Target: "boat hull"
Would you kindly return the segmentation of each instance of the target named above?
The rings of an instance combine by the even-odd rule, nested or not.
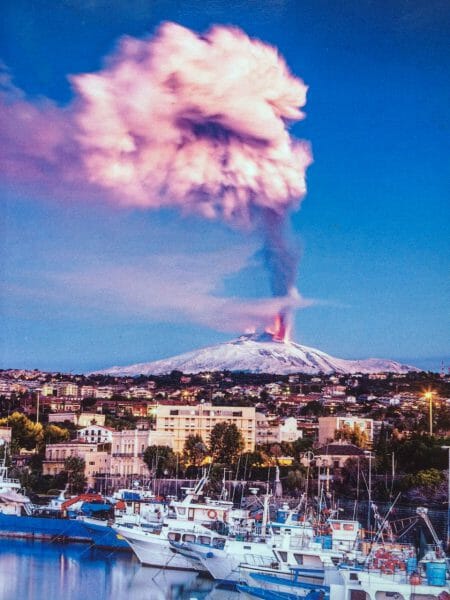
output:
[[[205,570],[199,562],[175,552],[171,547],[168,539],[157,534],[149,532],[145,532],[137,528],[117,527],[114,529],[118,535],[127,541],[141,563],[146,566],[169,569],[200,572]]]
[[[0,537],[20,538],[31,539],[57,541],[72,541],[77,542],[92,543],[92,538],[82,522],[75,519],[52,518],[28,516],[11,515],[0,513]]]

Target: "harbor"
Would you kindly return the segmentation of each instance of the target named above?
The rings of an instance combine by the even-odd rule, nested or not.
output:
[[[167,499],[157,496],[148,488],[119,489],[108,499],[92,492],[70,497],[63,491],[45,507],[35,507],[22,491],[19,482],[8,477],[8,469],[4,464],[1,471],[0,508],[2,537],[14,538],[1,540],[1,571],[28,572],[26,580],[10,578],[0,597],[5,600],[16,598],[31,600],[42,597],[38,586],[59,586],[72,590],[70,599],[84,598],[88,587],[95,586],[101,600],[123,599],[132,589],[132,597],[145,599],[254,598],[270,600],[383,600],[394,596],[400,600],[450,600],[450,562],[445,544],[434,527],[426,507],[417,507],[413,516],[397,520],[391,518],[395,501],[384,515],[375,503],[370,504],[368,523],[373,530],[364,529],[358,519],[346,518],[321,487],[317,497],[303,493],[294,506],[276,495],[279,472],[272,487],[267,483],[263,494],[258,488],[249,488],[250,494],[237,503],[229,500],[225,484],[217,498],[207,494],[210,470],[205,468],[202,476],[194,485],[181,488],[184,497]],[[407,533],[415,531],[416,543],[408,541]]]

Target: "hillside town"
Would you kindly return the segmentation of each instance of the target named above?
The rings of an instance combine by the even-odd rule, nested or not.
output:
[[[306,468],[314,467],[316,478],[325,482],[326,488],[351,497],[354,485],[354,464],[369,466],[374,473],[375,491],[382,499],[398,488],[406,499],[425,495],[428,501],[440,504],[446,499],[447,453],[442,447],[450,443],[450,377],[444,373],[321,375],[312,376],[301,374],[283,376],[220,372],[211,372],[189,375],[177,372],[157,377],[115,377],[100,375],[85,376],[22,370],[5,370],[0,373],[0,421],[2,436],[11,442],[12,465],[29,492],[45,494],[70,483],[76,492],[91,489],[104,492],[152,479],[196,478],[202,465],[210,464],[221,472],[224,462],[229,469],[228,478],[266,480],[277,466],[281,475],[280,483],[287,494],[300,493]]]

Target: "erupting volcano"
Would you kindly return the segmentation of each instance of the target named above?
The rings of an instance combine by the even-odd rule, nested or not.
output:
[[[321,373],[363,373],[386,372],[402,373],[419,370],[414,367],[389,360],[380,359],[352,360],[338,359],[318,350],[289,341],[280,339],[281,329],[274,333],[250,334],[243,335],[234,340],[179,355],[168,359],[122,367],[114,367],[97,372],[102,374],[115,376],[166,375],[174,370],[190,373],[221,371],[285,374],[296,373],[316,374]]]

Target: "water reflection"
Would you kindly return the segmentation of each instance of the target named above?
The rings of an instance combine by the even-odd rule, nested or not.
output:
[[[142,567],[132,555],[96,550],[77,544],[57,544],[19,540],[0,540],[0,600],[85,600],[89,598],[97,600],[237,600],[240,595],[229,591],[215,589],[212,581],[192,573],[172,571]]]

